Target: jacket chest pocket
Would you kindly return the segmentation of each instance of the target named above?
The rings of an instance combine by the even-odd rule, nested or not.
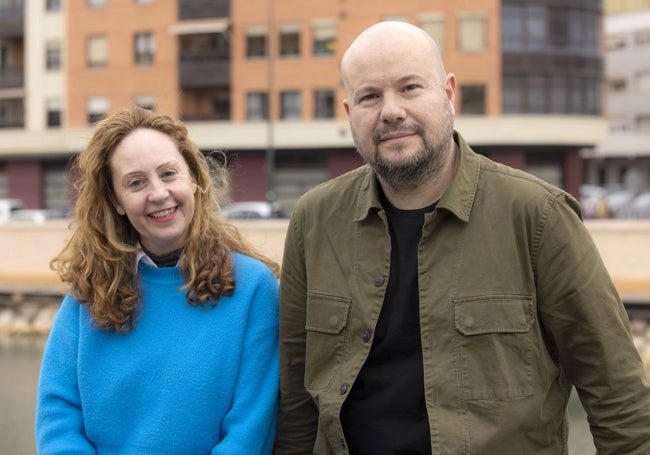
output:
[[[330,382],[339,366],[344,345],[344,328],[346,327],[351,303],[351,299],[337,296],[314,293],[309,293],[307,297],[306,314],[306,326],[305,387],[309,390],[319,390],[325,388]]]
[[[458,300],[454,302],[455,327],[457,332],[459,364],[464,398],[471,400],[512,398],[527,396],[533,394],[533,333],[532,328],[535,318],[533,300],[531,296],[485,296]]]

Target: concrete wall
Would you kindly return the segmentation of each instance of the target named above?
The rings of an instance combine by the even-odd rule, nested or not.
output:
[[[0,225],[0,290],[14,288],[31,290],[60,288],[58,278],[48,267],[49,261],[60,249],[70,234],[66,222],[57,220],[39,224],[24,222],[11,222]],[[650,298],[650,220],[633,221],[615,220],[588,220],[587,225],[615,282],[620,293],[628,300],[646,299]],[[241,231],[255,245],[276,261],[281,262],[287,220],[271,220],[267,221],[241,221],[235,222]]]

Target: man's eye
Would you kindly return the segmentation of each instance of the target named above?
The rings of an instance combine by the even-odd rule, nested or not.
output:
[[[377,98],[377,95],[375,94],[366,94],[359,98],[359,102],[368,101]]]

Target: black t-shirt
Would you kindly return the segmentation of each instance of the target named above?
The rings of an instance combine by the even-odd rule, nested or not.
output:
[[[341,421],[351,455],[374,454],[431,454],[429,425],[425,403],[421,341],[420,336],[417,252],[421,236],[425,213],[432,211],[436,204],[420,210],[401,210],[391,206],[383,197],[382,203],[387,213],[391,237],[391,269],[384,300],[376,328],[370,353],[355,382],[342,408]]]

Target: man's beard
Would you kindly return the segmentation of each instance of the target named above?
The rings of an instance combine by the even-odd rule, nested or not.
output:
[[[436,142],[427,141],[423,127],[418,124],[408,126],[406,129],[422,137],[423,144],[407,162],[396,163],[383,157],[378,151],[379,139],[382,135],[391,130],[390,126],[376,131],[373,137],[374,148],[373,153],[374,160],[370,161],[357,147],[358,152],[373,169],[381,181],[396,191],[408,189],[415,189],[423,182],[437,174],[445,163],[453,140],[453,118],[451,110],[447,107],[439,124],[436,125],[431,135]],[[359,144],[353,130],[353,136],[355,143]],[[404,125],[400,125],[398,129],[404,131]]]

